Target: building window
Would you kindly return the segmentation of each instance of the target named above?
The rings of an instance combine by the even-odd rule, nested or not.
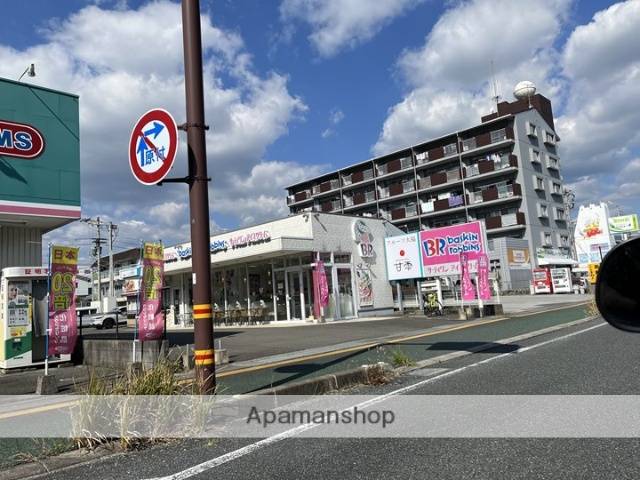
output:
[[[553,190],[551,191],[555,194],[560,195],[562,194],[562,189],[560,184],[558,183],[553,182],[552,185]]]
[[[528,136],[537,137],[537,128],[535,124],[528,122],[528,129],[527,134]]]
[[[536,176],[534,178],[534,188],[537,190],[543,191],[545,190],[544,186],[544,182],[543,178]]]
[[[569,246],[569,239],[567,235],[560,235],[560,244],[565,247]]]
[[[456,143],[453,143],[446,145],[443,148],[445,157],[446,156],[453,155],[457,153],[457,147]]]
[[[565,212],[564,209],[558,209],[560,208],[556,209],[556,220],[562,221],[566,220]]]
[[[545,142],[548,143],[553,144],[555,141],[555,135],[549,132],[545,132]]]
[[[540,163],[541,162],[540,155],[540,151],[536,150],[531,150],[531,161],[536,163]]]
[[[545,218],[548,217],[548,209],[547,205],[543,204],[539,204],[539,217]]]
[[[552,234],[549,232],[543,232],[543,244],[546,246],[551,246],[552,244]]]

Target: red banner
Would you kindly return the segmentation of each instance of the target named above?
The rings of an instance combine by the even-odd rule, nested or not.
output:
[[[487,300],[491,299],[491,290],[489,280],[489,260],[487,254],[481,254],[478,258],[478,284],[479,296],[481,300]]]
[[[154,243],[144,243],[142,251],[142,278],[140,288],[140,307],[138,323],[138,337],[140,341],[151,340],[155,340],[161,338],[164,330],[164,317],[161,309],[162,301],[161,297],[164,278],[164,256],[162,244]]]
[[[51,246],[50,251],[50,271],[49,275],[50,289],[48,311],[49,309],[48,328],[48,355],[69,354],[73,352],[77,338],[76,307],[75,289],[78,257],[78,247]]]
[[[469,255],[466,251],[460,254],[461,283],[462,297],[463,301],[470,301],[475,299],[476,295],[475,288],[471,280],[470,274],[469,263]]]

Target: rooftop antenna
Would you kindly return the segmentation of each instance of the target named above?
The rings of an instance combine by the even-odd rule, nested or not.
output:
[[[498,104],[501,97],[498,93],[498,88],[494,70],[494,62],[492,59],[490,63],[491,65],[491,82],[493,93],[492,99],[494,102],[496,106],[496,113],[498,110]]]

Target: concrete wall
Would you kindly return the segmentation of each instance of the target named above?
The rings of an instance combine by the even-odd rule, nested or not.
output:
[[[82,356],[84,365],[105,368],[112,368],[118,370],[126,370],[130,364],[134,362],[132,340],[116,340],[82,339]],[[136,346],[136,361],[141,362],[144,368],[149,368],[156,364],[159,358],[166,350],[166,341],[158,340],[153,341],[139,342]]]

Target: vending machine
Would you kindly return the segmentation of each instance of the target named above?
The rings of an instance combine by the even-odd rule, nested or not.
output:
[[[21,368],[43,364],[46,356],[46,335],[48,308],[47,299],[47,279],[48,269],[41,267],[11,267],[0,270],[0,369]],[[60,355],[49,359],[50,363],[57,362],[70,361],[70,355]]]
[[[549,269],[545,268],[534,268],[533,271],[533,290],[534,294],[552,293],[552,283],[550,274]]]
[[[573,293],[572,277],[570,268],[553,268],[550,270],[552,282],[553,293]]]

